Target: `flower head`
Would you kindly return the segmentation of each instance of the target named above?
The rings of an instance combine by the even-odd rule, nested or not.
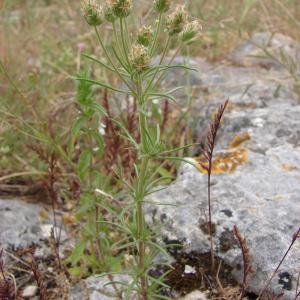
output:
[[[132,66],[137,72],[137,73],[141,73],[147,69],[149,69],[148,68],[150,64],[150,58],[148,53],[148,49],[144,46],[138,44],[133,46],[130,54],[129,57],[130,62]]]
[[[115,17],[119,18],[123,18],[129,16],[132,11],[133,5],[132,0],[109,0],[108,3],[112,10]]]
[[[169,33],[169,35],[174,35],[179,33],[182,31],[188,17],[188,13],[186,12],[185,7],[184,5],[178,5],[175,10],[174,12],[167,16],[166,24],[167,30]]]
[[[106,1],[106,3],[104,7],[104,17],[106,20],[107,21],[111,23],[115,22],[115,21],[117,18],[114,13],[113,8],[111,4],[111,1],[107,0],[109,1]]]
[[[92,26],[97,26],[102,24],[103,22],[103,11],[102,7],[98,5],[95,1],[96,0],[84,0],[82,3],[82,9],[83,15],[87,23]]]
[[[163,13],[167,12],[170,8],[171,2],[171,0],[154,0],[154,9],[159,13]]]
[[[153,39],[153,31],[151,27],[152,26],[144,26],[139,29],[137,39],[138,44],[142,45],[147,47],[148,46],[150,45]]]
[[[196,40],[200,35],[200,30],[201,32],[202,27],[199,21],[200,20],[195,20],[186,24],[183,29],[183,30],[180,35],[181,35],[181,39],[183,43],[190,44]]]

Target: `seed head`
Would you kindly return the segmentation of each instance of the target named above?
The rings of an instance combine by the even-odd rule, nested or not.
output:
[[[132,66],[137,72],[137,73],[141,73],[147,69],[149,69],[148,68],[150,64],[150,58],[148,53],[148,49],[144,46],[138,44],[133,46],[129,57],[130,62]]]
[[[137,39],[137,43],[141,45],[146,46],[146,47],[150,45],[153,39],[153,31],[151,27],[152,26],[144,26],[139,29]]]
[[[181,35],[181,41],[184,43],[188,44],[188,45],[195,41],[200,35],[200,31],[202,30],[202,27],[199,21],[200,20],[196,20],[186,24],[183,29],[183,30],[180,35]]]
[[[106,3],[104,7],[104,17],[106,20],[107,21],[111,23],[114,23],[117,18],[114,13],[113,8],[111,4],[111,1],[107,0],[109,1],[106,1]]]
[[[103,11],[102,7],[98,5],[95,1],[96,0],[84,0],[82,3],[82,9],[83,15],[87,23],[92,26],[97,26],[102,24],[103,22]]]
[[[171,2],[171,0],[154,0],[154,9],[159,13],[163,13],[167,12],[170,8]]]
[[[113,13],[114,13],[115,17],[120,18],[124,18],[130,15],[131,11],[132,13],[133,5],[132,0],[108,0],[109,4],[112,9]]]
[[[188,17],[188,13],[186,12],[185,7],[184,5],[177,5],[177,6],[174,12],[167,16],[166,24],[167,30],[171,36],[179,33],[182,31]]]

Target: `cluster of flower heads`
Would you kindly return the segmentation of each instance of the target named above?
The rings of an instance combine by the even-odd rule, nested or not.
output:
[[[113,23],[118,19],[128,17],[132,11],[133,7],[133,0],[107,0],[103,7],[98,4],[95,0],[84,0],[82,6],[83,14],[87,23],[90,25],[95,26],[101,25],[105,20],[108,22]],[[184,5],[177,5],[174,11],[167,15],[166,19],[165,28],[170,37],[178,35],[181,42],[188,45],[195,41],[199,37],[202,28],[199,20],[189,21],[189,15]],[[150,60],[148,48],[153,43],[154,34],[151,26],[143,26],[138,31],[136,43],[132,48],[129,56],[129,60],[133,68],[139,73],[143,72],[149,66]],[[169,11],[171,6],[171,0],[154,0],[154,9],[158,14],[163,14]]]
[[[119,18],[125,18],[131,14],[133,6],[132,0],[107,0],[104,6],[100,6],[95,0],[83,0],[82,5],[82,9],[84,17],[89,25],[93,26],[97,26],[102,24],[105,20],[112,23],[116,21]]]

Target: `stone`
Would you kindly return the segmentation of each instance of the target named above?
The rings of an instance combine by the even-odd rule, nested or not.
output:
[[[46,239],[48,239],[51,237],[52,233],[52,231],[55,235],[55,237],[59,236],[60,238],[60,242],[62,242],[66,241],[68,237],[66,232],[62,229],[56,226],[56,227],[51,224],[43,224],[41,227],[43,237]]]
[[[249,291],[259,295],[267,280],[277,266],[292,240],[293,235],[300,225],[299,219],[300,209],[300,107],[292,96],[287,98],[276,98],[268,93],[262,97],[258,86],[252,92],[252,102],[249,94],[245,98],[245,102],[233,94],[233,98],[226,111],[222,123],[215,152],[214,174],[212,176],[212,220],[216,228],[214,242],[217,255],[233,268],[232,274],[238,282],[242,283],[242,255],[233,234],[233,226],[237,225],[241,233],[247,240],[252,256],[253,267],[255,271],[249,278]],[[145,206],[147,223],[156,231],[161,232],[162,240],[180,241],[184,252],[206,253],[210,251],[209,237],[206,230],[207,200],[207,176],[198,163],[201,159],[189,159],[191,163],[183,163],[173,184],[149,196],[149,203]],[[282,299],[294,299],[299,269],[300,246],[298,240],[271,283],[268,292],[277,294],[284,292]],[[199,114],[197,131],[201,133],[207,125],[207,121],[222,101],[218,100],[209,103]],[[160,205],[149,204],[155,201]],[[267,89],[261,84],[262,89]]]
[[[34,285],[32,285],[25,287],[25,288],[22,293],[22,297],[25,299],[29,299],[33,297],[37,294],[38,288],[38,287]]]
[[[254,34],[249,40],[242,43],[235,49],[230,53],[229,58],[232,62],[238,65],[247,66],[260,66],[268,69],[272,68],[279,69],[285,69],[279,61],[283,62],[282,59],[282,53],[286,58],[290,57],[296,64],[299,60],[300,56],[300,44],[295,41],[291,38],[282,34],[278,33],[273,34],[269,32],[259,32]],[[263,49],[267,50],[271,55],[271,57],[266,53]]]
[[[120,298],[116,296],[116,292],[112,284],[108,284],[111,282],[107,276],[92,276],[84,280],[83,284],[86,288],[82,289],[82,283],[80,286],[79,284],[71,288],[68,296],[68,300],[78,300],[85,299],[83,295],[87,295],[89,300],[116,300]],[[131,282],[131,279],[126,275],[119,274],[121,275],[114,275],[113,278],[115,282],[123,282],[127,284]],[[128,295],[124,292],[122,292],[122,297],[132,300],[138,300],[137,295],[134,293]],[[123,290],[121,284],[117,283],[115,284],[119,291]],[[128,298],[125,296],[131,296]]]
[[[194,291],[184,296],[185,297],[178,298],[178,300],[206,300],[208,299],[206,294],[203,292],[197,290],[195,291]]]
[[[0,199],[0,243],[1,247],[6,248],[25,248],[34,244],[39,243],[42,238],[41,228],[39,218],[39,214],[41,210],[41,206],[20,201],[16,200],[10,200]]]

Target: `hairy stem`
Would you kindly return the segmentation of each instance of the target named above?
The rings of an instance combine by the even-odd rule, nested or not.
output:
[[[147,280],[145,274],[146,270],[145,265],[145,242],[144,240],[145,224],[143,206],[143,201],[145,196],[146,190],[146,186],[147,170],[149,162],[149,157],[145,155],[147,150],[146,148],[147,138],[146,131],[147,126],[147,122],[146,117],[143,111],[144,104],[144,97],[143,93],[142,88],[141,78],[139,76],[137,86],[138,93],[138,97],[139,115],[138,113],[139,121],[139,127],[141,139],[140,144],[141,148],[140,163],[140,171],[138,175],[138,181],[135,201],[136,201],[137,227],[138,252],[139,254],[139,267],[141,274],[140,278],[141,290],[141,296],[143,300],[148,300],[147,293],[148,287]]]

